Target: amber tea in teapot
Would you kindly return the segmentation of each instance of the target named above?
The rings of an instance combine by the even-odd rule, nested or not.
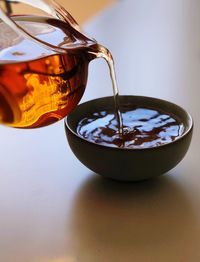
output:
[[[19,35],[3,22],[0,23],[0,31],[1,35],[0,44],[0,122],[13,127],[28,128],[38,127],[50,124],[65,117],[78,103],[82,96],[86,86],[88,70],[88,63],[95,57],[87,50],[91,50],[98,53],[98,45],[85,37],[68,24],[57,19],[47,17],[33,16],[15,16],[14,20],[33,35],[44,41],[58,46],[67,45],[68,49],[66,53],[57,53]]]
[[[111,53],[107,49],[83,34],[79,26],[76,22],[66,10],[54,1],[50,0],[37,0],[33,2],[25,0],[18,1],[38,8],[46,12],[49,16],[42,16],[26,15],[14,16],[6,14],[0,7],[0,42],[0,123],[13,127],[24,128],[32,128],[45,126],[63,118],[71,112],[80,100],[85,90],[87,79],[89,62],[95,58],[102,57],[107,61],[110,71],[113,87],[116,115],[121,131],[121,117],[118,104],[118,91],[114,68],[114,64]]]

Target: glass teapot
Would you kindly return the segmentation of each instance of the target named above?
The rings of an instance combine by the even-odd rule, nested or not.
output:
[[[109,51],[101,46],[93,39],[91,39],[84,35],[76,22],[67,11],[53,0],[27,0],[13,1],[6,1],[7,5],[11,2],[19,2],[27,4],[40,9],[46,12],[48,16],[24,15],[14,15],[6,13],[0,7],[0,113],[0,123],[13,127],[22,128],[33,128],[45,126],[53,123],[63,118],[71,112],[79,102],[84,92],[86,86],[88,71],[88,64],[94,58],[107,56]],[[10,12],[10,7],[6,9]]]

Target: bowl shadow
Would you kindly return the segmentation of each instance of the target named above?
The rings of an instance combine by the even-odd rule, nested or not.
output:
[[[183,252],[182,247],[183,242],[187,241],[188,233],[191,229],[191,225],[195,224],[193,210],[186,192],[183,189],[170,174],[158,178],[136,183],[122,183],[106,179],[94,174],[84,183],[80,187],[75,196],[74,203],[71,209],[71,217],[70,228],[72,237],[71,242],[74,253],[79,255],[82,262],[91,261],[99,262],[106,261],[179,261],[174,259]],[[163,257],[168,256],[166,260]]]

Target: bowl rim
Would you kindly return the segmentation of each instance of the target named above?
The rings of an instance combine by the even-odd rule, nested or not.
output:
[[[140,148],[127,148],[113,147],[96,143],[88,140],[79,135],[69,126],[68,119],[70,118],[71,114],[71,113],[67,116],[64,119],[64,124],[69,131],[75,136],[79,139],[84,141],[95,146],[104,148],[112,150],[117,150],[136,151],[143,151],[154,150],[162,148],[173,144],[176,143],[181,140],[186,136],[192,131],[194,126],[194,122],[193,118],[189,112],[182,107],[170,101],[158,98],[149,96],[131,95],[121,95],[118,97],[128,97],[144,99],[148,99],[166,103],[171,104],[181,109],[187,116],[189,120],[188,124],[189,122],[188,129],[181,134],[178,138],[173,141],[157,146],[152,147]],[[88,103],[95,102],[95,101],[105,99],[111,98],[114,96],[106,96],[104,97],[97,98],[95,99],[89,100],[78,105],[77,106],[72,112],[73,113],[78,107]]]

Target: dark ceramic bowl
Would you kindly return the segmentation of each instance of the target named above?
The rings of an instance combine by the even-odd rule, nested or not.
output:
[[[88,141],[78,135],[76,132],[77,125],[80,120],[94,112],[102,110],[114,108],[113,97],[106,97],[93,100],[87,102],[79,105],[65,120],[65,128],[68,141],[72,151],[83,164],[94,172],[105,177],[117,180],[126,181],[137,181],[155,177],[167,172],[176,166],[184,157],[189,147],[191,141],[193,128],[193,122],[191,116],[182,108],[177,105],[167,101],[149,97],[135,96],[120,96],[120,104],[132,103],[135,106],[143,106],[156,108],[165,112],[176,116],[181,120],[184,125],[185,129],[184,133],[175,141],[152,148],[134,149],[115,148],[101,145]]]

